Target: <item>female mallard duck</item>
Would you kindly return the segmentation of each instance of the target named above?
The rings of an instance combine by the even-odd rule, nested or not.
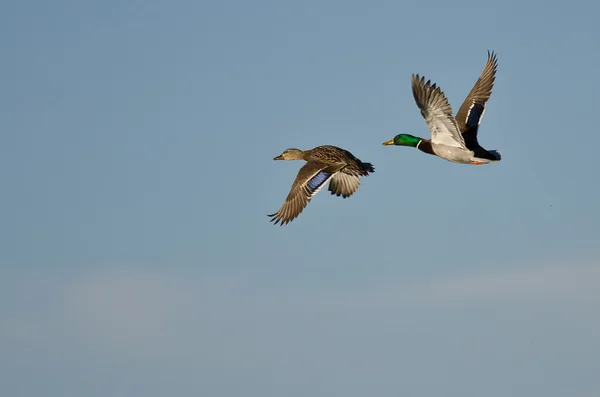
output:
[[[275,214],[268,215],[275,224],[281,222],[281,225],[287,224],[297,217],[307,205],[315,194],[329,181],[329,191],[337,196],[349,197],[357,190],[360,184],[360,176],[367,176],[375,171],[372,164],[362,162],[348,151],[334,146],[325,145],[304,151],[292,148],[287,149],[272,160],[303,160],[307,162],[299,171],[293,183],[290,191],[283,205]]]
[[[477,139],[478,127],[485,110],[486,101],[490,98],[497,68],[497,58],[495,54],[488,51],[488,58],[484,70],[463,103],[458,112],[456,118],[453,117],[451,108],[446,97],[439,87],[429,81],[425,82],[424,77],[420,78],[418,74],[412,76],[412,89],[415,100],[427,124],[432,136],[431,140],[421,138],[406,134],[400,134],[390,140],[383,143],[383,145],[394,145],[414,147],[426,153],[431,154],[455,163],[480,165],[500,161],[502,157],[500,152],[493,150],[488,151],[480,146]]]

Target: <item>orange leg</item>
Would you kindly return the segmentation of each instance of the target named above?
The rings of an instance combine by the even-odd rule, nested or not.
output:
[[[482,165],[487,163],[484,162],[472,161],[471,164],[476,165]]]

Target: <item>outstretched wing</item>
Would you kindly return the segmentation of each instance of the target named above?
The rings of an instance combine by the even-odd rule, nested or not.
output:
[[[466,149],[465,143],[456,121],[452,115],[452,109],[447,99],[441,89],[434,84],[432,85],[429,80],[425,83],[424,77],[420,78],[418,74],[412,76],[412,89],[414,98],[427,124],[432,136],[431,143],[438,144]]]
[[[300,169],[293,183],[290,191],[285,201],[281,207],[276,213],[268,215],[275,224],[281,222],[281,225],[287,224],[297,217],[302,212],[314,195],[318,193],[323,186],[345,165],[343,164],[328,164],[316,161],[309,161]]]
[[[497,70],[497,57],[495,53],[488,51],[488,58],[485,66],[480,76],[461,106],[456,116],[456,120],[460,130],[463,134],[467,131],[472,130],[476,130],[479,125],[485,111],[486,102],[490,98],[495,79],[495,75]]]

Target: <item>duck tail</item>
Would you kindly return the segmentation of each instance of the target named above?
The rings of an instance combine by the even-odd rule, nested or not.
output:
[[[365,176],[369,175],[367,174],[370,173],[374,173],[375,171],[374,167],[373,167],[372,163],[367,163],[361,162],[361,168],[364,173]]]
[[[495,161],[500,161],[502,158],[502,153],[496,150],[490,150],[489,153],[493,156],[495,157]]]
[[[501,160],[502,156],[500,152],[496,150],[487,150],[483,149],[481,150],[477,150],[474,152],[474,156],[476,160],[476,161],[487,164],[488,163],[497,162]]]

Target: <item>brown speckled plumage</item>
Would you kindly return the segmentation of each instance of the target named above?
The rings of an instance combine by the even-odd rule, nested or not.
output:
[[[362,162],[347,150],[335,146],[323,145],[310,150],[302,151],[298,149],[288,149],[274,160],[305,160],[306,164],[300,169],[293,183],[289,193],[284,203],[276,213],[268,215],[274,223],[284,225],[295,219],[304,209],[316,193],[328,182],[331,194],[345,198],[350,197],[359,188],[361,176],[367,176],[375,171],[372,164]]]

